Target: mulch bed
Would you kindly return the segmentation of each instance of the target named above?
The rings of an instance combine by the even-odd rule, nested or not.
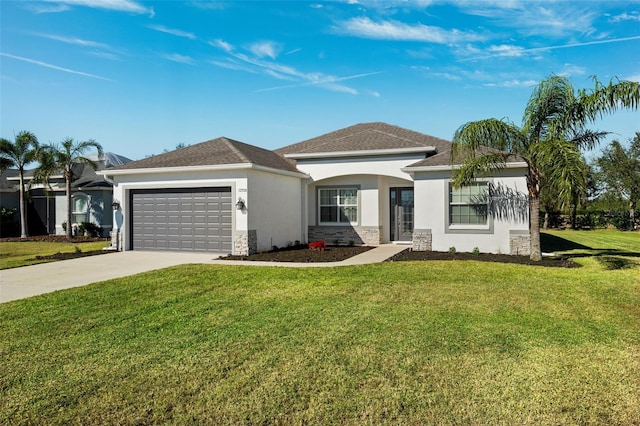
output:
[[[308,249],[306,246],[294,246],[271,251],[242,256],[236,255],[231,255],[220,258],[224,260],[242,260],[255,261],[288,262],[311,263],[320,262],[336,262],[344,260],[372,249],[374,247],[366,246],[327,246],[324,251]]]
[[[356,246],[352,247],[342,246],[328,246],[325,251],[311,250],[302,245],[278,250],[243,256],[235,256],[231,255],[221,258],[225,260],[243,260],[254,261],[311,263],[316,262],[334,262],[341,261],[374,248],[369,246]],[[492,254],[482,253],[478,254],[468,253],[457,253],[453,254],[446,252],[418,252],[407,249],[386,261],[418,261],[441,260],[472,260],[490,262],[531,265],[549,267],[561,267],[568,268],[581,266],[568,259],[556,258],[544,258],[539,262],[533,262],[526,256],[515,256],[500,254]]]
[[[569,259],[544,257],[541,261],[536,262],[531,260],[528,256],[521,256],[501,254],[479,253],[480,254],[466,253],[454,253],[429,251],[421,252],[406,250],[391,258],[387,261],[418,261],[441,260],[473,260],[487,262],[518,264],[548,267],[558,267],[567,268],[580,267],[580,265]]]
[[[102,241],[108,242],[110,240],[106,238],[91,237],[79,236],[72,237],[72,240],[67,240],[65,235],[42,235],[40,236],[30,236],[26,238],[14,237],[0,238],[0,242],[59,242],[80,243]]]
[[[65,260],[78,258],[99,255],[110,253],[114,253],[116,251],[106,250],[92,250],[94,251],[80,252],[61,253],[59,252],[51,255],[39,256],[35,256],[35,260]]]

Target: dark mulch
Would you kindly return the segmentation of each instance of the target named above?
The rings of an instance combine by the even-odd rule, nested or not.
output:
[[[267,252],[258,253],[245,256],[231,255],[221,258],[225,260],[271,261],[272,262],[296,262],[303,263],[326,262],[335,262],[344,260],[367,251],[373,248],[368,246],[327,246],[324,251],[308,249],[306,246],[301,245],[279,249]]]
[[[480,254],[466,253],[456,253],[428,251],[421,252],[406,250],[391,258],[387,261],[418,261],[441,260],[472,260],[490,262],[516,264],[530,265],[548,267],[557,267],[570,268],[582,266],[569,259],[563,258],[553,258],[545,257],[540,261],[536,262],[531,260],[528,256],[521,256],[501,254],[479,253]]]
[[[70,240],[66,240],[66,236],[62,235],[42,235],[40,236],[30,236],[26,238],[15,237],[1,238],[0,242],[68,242],[73,244],[76,243],[92,242],[101,241],[109,241],[109,239],[104,238],[92,237],[78,236],[74,237]]]
[[[61,253],[59,252],[51,255],[39,256],[35,256],[34,260],[65,260],[91,256],[106,254],[116,252],[109,250],[92,250],[94,251],[80,252]]]
[[[328,246],[325,251],[311,250],[302,245],[244,256],[235,256],[231,255],[221,258],[225,260],[244,260],[255,261],[312,263],[317,262],[334,262],[343,260],[364,252],[373,248],[368,246],[357,246],[353,247],[339,246]],[[446,252],[417,252],[407,249],[387,261],[418,261],[441,260],[472,260],[490,262],[518,264],[552,267],[561,267],[568,268],[581,266],[568,259],[558,258],[544,258],[539,262],[533,262],[526,256],[517,256],[482,253],[478,254],[468,253],[457,253],[453,254]]]

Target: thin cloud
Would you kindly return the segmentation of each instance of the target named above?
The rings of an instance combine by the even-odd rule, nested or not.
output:
[[[619,15],[614,16],[609,19],[609,22],[614,23],[616,23],[624,21],[636,21],[640,22],[640,12],[635,11],[630,13],[630,14],[625,12]]]
[[[519,80],[515,79],[513,80],[509,80],[497,83],[487,83],[482,86],[489,87],[494,87],[513,88],[528,87],[532,87],[538,84],[538,81],[532,80]]]
[[[266,61],[261,58],[264,56],[264,51],[250,51],[253,56],[241,52],[237,52],[231,44],[221,39],[217,39],[209,43],[209,44],[222,50],[230,56],[227,61],[209,61],[214,65],[230,69],[239,70],[255,73],[259,72],[280,80],[297,81],[297,82],[289,85],[279,86],[256,90],[260,92],[308,86],[317,86],[325,88],[329,90],[353,94],[357,94],[357,90],[339,83],[352,79],[376,74],[379,72],[368,73],[345,77],[337,77],[317,72],[307,73],[301,72],[292,67],[274,62],[270,60]]]
[[[256,56],[260,58],[267,57],[274,59],[277,57],[282,48],[278,43],[271,41],[261,41],[251,44],[248,49],[248,50]]]
[[[600,15],[584,5],[574,6],[566,2],[537,2],[504,2],[499,1],[460,1],[456,4],[467,14],[485,17],[491,20],[498,25],[517,29],[520,33],[529,35],[560,36],[577,33],[582,34],[593,34],[593,22]]]
[[[118,51],[105,43],[98,42],[90,40],[87,40],[75,37],[69,37],[60,35],[40,33],[32,33],[36,36],[53,40],[69,44],[93,48],[106,50],[114,52]]]
[[[172,53],[174,54],[169,54],[163,55],[164,58],[171,61],[184,64],[193,65],[194,63],[194,59],[189,56],[183,55],[176,53]]]
[[[193,40],[197,38],[195,34],[191,32],[181,31],[183,30],[169,28],[162,25],[149,25],[148,28],[156,31],[173,35],[179,37],[187,38]]]
[[[336,84],[340,82],[379,74],[382,72],[371,72],[342,77],[327,76],[319,74],[316,74],[316,78],[311,81],[303,82],[290,85],[272,87],[270,88],[259,89],[255,92],[261,92],[293,88],[319,85],[328,87],[335,91],[340,91],[353,94],[357,94],[357,90]]]
[[[148,8],[135,1],[127,0],[43,0],[43,1],[60,5],[75,6],[81,6],[123,12],[127,12],[137,14],[146,14],[152,17],[155,15],[154,8]]]
[[[216,39],[208,43],[212,46],[223,50],[228,53],[233,51],[234,47],[230,44],[225,41],[220,39]]]
[[[478,34],[456,30],[446,30],[439,27],[423,25],[419,23],[412,25],[397,21],[381,21],[375,22],[366,17],[360,17],[341,22],[334,30],[338,33],[371,39],[388,40],[429,42],[440,44],[444,44],[473,41],[480,41],[486,38]]]
[[[640,74],[635,74],[637,75],[632,75],[625,78],[623,80],[636,82],[640,83]]]
[[[541,52],[560,49],[565,49],[586,46],[602,44],[617,43],[636,40],[640,40],[640,36],[633,36],[614,39],[601,40],[579,43],[573,43],[569,44],[526,49],[515,46],[510,46],[507,50],[506,46],[501,49],[496,49],[495,46],[489,47],[488,54],[471,58],[462,59],[461,62],[476,60],[488,59],[497,57],[514,56],[520,56],[525,54]]]
[[[37,14],[55,13],[59,13],[64,12],[70,10],[69,6],[62,4],[54,4],[50,5],[31,2],[25,2],[25,8],[30,11]]]
[[[108,81],[113,81],[113,80],[100,76],[92,74],[74,70],[62,67],[36,60],[23,57],[0,52],[0,56],[2,56],[21,61],[48,68],[72,74],[93,78]]]

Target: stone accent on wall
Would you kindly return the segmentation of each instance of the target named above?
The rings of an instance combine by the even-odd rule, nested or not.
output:
[[[510,255],[521,255],[526,256],[530,255],[530,243],[531,239],[530,235],[528,231],[510,231]]]
[[[432,236],[431,229],[414,229],[413,235],[412,250],[415,251],[432,251]]]
[[[341,245],[348,245],[352,243],[358,245],[377,245],[381,244],[381,239],[382,231],[381,227],[375,227],[365,226],[361,227],[341,226],[309,226],[308,231],[308,238],[310,242],[321,240],[330,245],[338,244]]]
[[[257,252],[257,230],[249,230],[247,233],[243,232],[237,232],[234,240],[233,255],[244,255],[253,254]]]

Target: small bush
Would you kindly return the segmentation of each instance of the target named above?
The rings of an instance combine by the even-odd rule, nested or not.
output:
[[[474,247],[474,250],[473,248],[472,254],[476,255],[477,257],[480,253],[480,251],[478,247]]]
[[[457,250],[456,250],[455,246],[453,246],[449,248],[448,253],[451,254],[456,254]]]
[[[8,209],[3,207],[0,211],[0,237],[16,237],[20,235],[19,222],[17,213],[17,209]]]

